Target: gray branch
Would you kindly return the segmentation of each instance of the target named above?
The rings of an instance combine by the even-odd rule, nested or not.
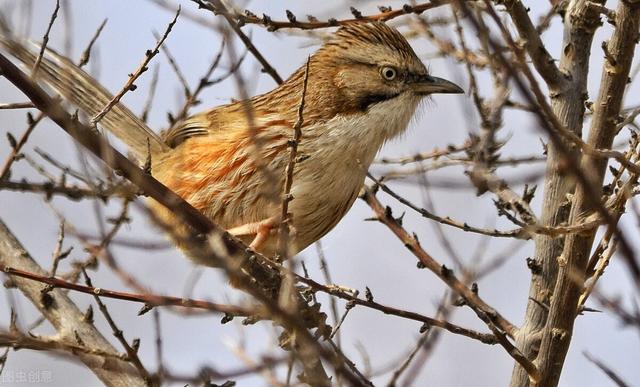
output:
[[[540,351],[537,361],[544,374],[540,386],[556,386],[558,382],[571,339],[574,321],[578,313],[577,307],[579,297],[583,289],[585,273],[596,229],[588,232],[571,234],[567,236],[562,254],[558,260],[562,261],[553,293],[547,325],[543,333]],[[594,104],[594,112],[589,133],[588,144],[595,147],[606,149],[610,148],[617,133],[617,118],[620,112],[634,54],[639,37],[640,19],[640,3],[624,1],[620,1],[616,10],[616,28],[610,41],[606,43],[605,60],[598,98]],[[573,224],[583,214],[594,210],[594,203],[600,199],[600,195],[590,198],[586,189],[581,185],[576,188],[570,214],[570,220]],[[585,155],[581,163],[581,168],[590,173],[589,177],[596,191],[600,194],[608,160]]]
[[[84,319],[84,315],[72,301],[59,289],[54,289],[46,293],[46,299],[43,303],[43,288],[47,285],[24,278],[12,277],[11,280],[17,287],[33,304],[57,331],[57,337],[60,342],[75,346],[79,346],[105,353],[119,354],[116,350],[95,327]],[[77,358],[85,364],[105,385],[114,387],[143,386],[148,385],[139,375],[135,368],[129,363],[114,357],[106,358],[102,356],[91,355],[86,353],[76,353]],[[6,266],[43,275],[48,275],[29,254],[0,219],[0,263]]]
[[[551,92],[551,102],[553,111],[562,125],[577,135],[581,135],[585,109],[584,104],[587,98],[586,88],[589,60],[594,32],[599,24],[599,13],[591,8],[586,0],[572,2],[565,15],[564,36],[559,66],[559,70],[568,76],[567,81],[562,83],[562,88]],[[549,304],[558,273],[557,257],[562,253],[564,238],[539,235],[535,238],[535,248],[534,263],[542,269],[532,274],[527,307],[523,325],[518,332],[516,339],[517,347],[530,359],[536,358],[541,338],[541,333],[546,324],[548,311],[544,306]],[[566,221],[569,213],[570,203],[567,202],[567,194],[573,191],[575,184],[562,173],[563,160],[566,156],[561,153],[555,145],[549,143],[541,221],[543,225],[554,227]],[[523,368],[515,364],[510,387],[529,387],[529,376]]]

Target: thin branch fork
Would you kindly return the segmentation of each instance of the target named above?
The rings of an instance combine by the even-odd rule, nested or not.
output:
[[[380,179],[377,179],[370,174],[367,176],[383,191],[404,205],[415,211],[423,217],[445,225],[465,231],[493,237],[524,239],[530,238],[530,234],[523,228],[503,231],[495,229],[488,229],[472,226],[467,223],[454,220],[447,216],[447,217],[438,216],[425,208],[418,206],[394,191]]]
[[[449,217],[442,217],[432,213],[426,209],[418,206],[397,193],[380,180],[375,178],[369,174],[368,177],[384,192],[402,204],[413,210],[425,218],[432,220],[441,224],[456,228],[466,232],[470,232],[493,237],[523,239],[529,239],[534,235],[541,235],[553,237],[561,236],[572,233],[577,233],[594,230],[601,225],[606,223],[604,219],[597,213],[593,213],[583,218],[578,222],[569,225],[551,226],[545,226],[539,223],[531,224],[522,224],[520,228],[504,231],[493,229],[480,228],[472,226],[467,223],[454,220]],[[607,203],[607,210],[615,210],[614,206],[616,205],[617,201]],[[618,194],[616,200],[621,199]]]
[[[494,309],[488,305],[476,294],[466,286],[453,274],[452,270],[440,264],[422,248],[416,238],[408,233],[392,215],[389,207],[384,208],[375,196],[374,191],[366,186],[362,198],[372,209],[376,215],[376,219],[388,227],[419,260],[421,264],[435,274],[454,291],[459,294],[482,321],[491,329],[499,343],[507,352],[513,358],[528,372],[532,380],[537,381],[541,376],[536,366],[519,351],[508,339],[505,334],[511,337],[515,336],[517,329]]]
[[[389,207],[385,208],[375,196],[375,191],[371,188],[365,186],[365,191],[361,198],[370,206],[376,215],[376,219],[388,227],[405,245],[419,260],[423,265],[435,274],[450,287],[464,298],[472,309],[483,316],[480,317],[484,321],[488,320],[508,335],[512,337],[516,334],[517,328],[481,299],[467,287],[453,274],[452,270],[439,263],[424,250],[414,236],[411,236],[392,215]]]
[[[11,167],[15,161],[17,156],[28,140],[31,134],[35,128],[46,115],[40,112],[35,119],[29,114],[27,115],[29,123],[27,128],[20,138],[12,147],[12,149],[4,164],[0,170],[0,181],[2,181],[9,176]]]
[[[345,300],[354,304],[377,310],[389,315],[393,315],[421,322],[427,326],[440,328],[448,331],[452,333],[468,337],[479,341],[486,344],[497,344],[498,342],[495,335],[486,333],[479,332],[462,327],[444,320],[429,317],[416,313],[384,305],[372,300],[366,300],[350,294],[342,290],[337,286],[323,285],[309,278],[297,276],[297,280],[305,284],[315,291],[320,291]]]
[[[426,152],[417,153],[411,156],[400,157],[396,158],[383,158],[375,162],[385,164],[397,164],[404,165],[416,162],[420,162],[431,159],[439,159],[437,158],[448,156],[452,154],[469,150],[473,145],[475,141],[469,140],[460,145],[450,145],[442,149],[436,148]]]

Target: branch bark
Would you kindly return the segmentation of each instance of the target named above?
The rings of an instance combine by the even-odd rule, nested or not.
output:
[[[43,303],[43,295],[42,291],[45,285],[25,278],[12,277],[11,280],[53,326],[56,330],[60,342],[72,345],[78,345],[105,353],[112,353],[117,356],[118,352],[95,327],[84,319],[84,315],[78,308],[64,293],[61,289],[54,289],[46,293],[47,300]],[[77,356],[105,385],[115,387],[144,386],[148,384],[129,363],[116,357],[109,358],[78,352]],[[0,261],[2,265],[46,276],[47,274],[28,253],[3,222],[0,219]],[[104,367],[106,360],[110,363],[109,367]]]
[[[600,22],[598,12],[589,7],[589,1],[574,1],[568,8],[565,15],[564,34],[559,69],[567,79],[559,88],[551,89],[551,103],[553,111],[561,124],[572,132],[580,136],[584,117],[584,103],[587,98],[586,87],[590,53],[594,33]],[[564,238],[539,235],[535,239],[535,249],[534,262],[541,270],[532,274],[529,293],[529,299],[523,325],[516,336],[517,347],[530,359],[536,359],[541,338],[541,333],[546,324],[548,311],[544,306],[549,304],[558,271],[557,257],[561,254],[564,244]],[[562,170],[565,157],[553,143],[549,143],[541,221],[544,226],[555,227],[566,221],[569,213],[569,204],[566,197],[574,188],[574,182],[566,177]],[[524,387],[529,385],[529,375],[520,365],[515,363],[510,387]]]
[[[594,230],[584,233],[567,235],[562,254],[559,258],[559,271],[554,290],[547,324],[543,333],[540,352],[536,361],[543,374],[542,386],[557,386],[571,338],[574,321],[577,315],[578,300],[583,287],[585,271],[595,234]],[[616,28],[610,41],[607,45],[609,54],[605,56],[605,60],[598,98],[594,106],[594,112],[587,144],[600,148],[610,148],[617,133],[617,118],[620,111],[635,48],[639,37],[640,19],[640,2],[620,1],[616,11]],[[600,193],[606,169],[607,160],[585,155],[582,160],[581,167],[584,171],[588,171],[594,188]],[[570,214],[570,220],[573,224],[583,214],[594,209],[583,186],[578,186],[575,192]]]

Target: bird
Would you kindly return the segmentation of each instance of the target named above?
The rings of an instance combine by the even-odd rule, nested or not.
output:
[[[432,94],[464,94],[463,89],[451,81],[431,75],[404,36],[396,29],[383,22],[350,23],[339,28],[289,78],[272,90],[245,100],[211,108],[181,120],[159,136],[122,103],[116,104],[98,123],[124,142],[138,163],[150,158],[152,175],[220,226],[249,245],[251,249],[270,257],[278,253],[278,229],[281,222],[282,195],[294,127],[299,117],[298,110],[303,99],[302,119],[288,207],[291,230],[289,252],[296,254],[328,233],[344,216],[352,206],[364,184],[368,168],[384,143],[405,132],[421,101]],[[52,50],[48,50],[36,75],[68,101],[90,117],[99,113],[111,98],[111,94],[92,77],[68,59]],[[0,46],[28,67],[33,65],[36,55],[19,42],[1,36]],[[150,206],[158,220],[178,229],[183,226],[164,206],[152,201]],[[191,256],[199,263],[208,265],[207,259]],[[188,247],[182,246],[189,256]]]

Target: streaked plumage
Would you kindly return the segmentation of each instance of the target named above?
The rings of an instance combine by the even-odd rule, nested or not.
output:
[[[289,209],[293,215],[294,251],[299,251],[320,238],[335,226],[352,205],[363,183],[367,169],[383,143],[404,131],[423,96],[435,92],[461,92],[458,87],[446,81],[431,77],[406,40],[398,31],[380,23],[350,25],[341,28],[310,59],[302,136],[298,151],[300,160],[295,167],[292,190],[293,197]],[[122,105],[111,111],[101,123],[128,144],[139,159],[145,159],[147,138],[152,142],[152,174],[221,226],[228,229],[269,219],[280,214],[284,173],[289,157],[288,141],[292,135],[306,71],[304,65],[276,89],[247,101],[213,108],[178,123],[159,138]],[[43,62],[43,78],[64,96],[91,116],[97,113],[110,97],[91,77],[58,55],[51,54],[50,59]],[[14,42],[0,40],[10,52],[28,65],[34,57]],[[267,254],[274,254],[277,237],[273,233],[257,250]],[[175,223],[174,217],[155,203],[154,209],[166,222]],[[249,243],[254,236],[248,235],[244,239]],[[251,109],[250,119],[246,109]]]

